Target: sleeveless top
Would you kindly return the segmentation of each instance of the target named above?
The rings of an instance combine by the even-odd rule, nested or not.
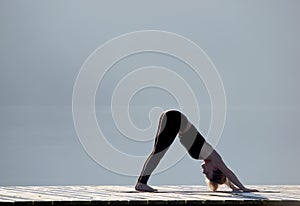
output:
[[[186,131],[180,132],[179,133],[179,138],[181,143],[187,150],[190,156],[195,159],[204,159],[200,156],[200,152],[205,142],[205,140],[204,138],[192,124],[187,126],[189,126],[189,127]]]

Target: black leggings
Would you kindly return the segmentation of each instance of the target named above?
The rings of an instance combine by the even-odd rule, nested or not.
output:
[[[179,133],[180,140],[183,145],[188,151],[191,156],[195,159],[199,159],[200,152],[203,145],[205,141],[203,137],[181,112],[173,110],[171,110],[162,114],[160,118],[159,123],[158,130],[155,138],[155,142],[153,150],[147,159],[143,167],[142,171],[138,180],[138,182],[142,183],[147,184],[149,178],[152,173],[164,155],[175,139],[178,133]]]

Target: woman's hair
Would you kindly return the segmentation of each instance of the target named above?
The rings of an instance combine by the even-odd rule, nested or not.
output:
[[[219,183],[220,185],[225,183],[227,178],[226,177],[219,169],[217,171],[216,169],[213,173],[212,179],[207,179],[207,183],[209,187],[212,191],[216,191],[218,189]]]

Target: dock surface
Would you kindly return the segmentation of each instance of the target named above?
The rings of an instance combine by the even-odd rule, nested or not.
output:
[[[300,205],[300,185],[272,185],[250,186],[261,192],[249,193],[234,193],[222,186],[218,192],[210,192],[206,186],[191,185],[169,186],[152,186],[159,191],[154,193],[136,192],[133,186],[12,186],[0,187],[0,205],[113,205],[188,205],[230,205],[234,204],[251,205]]]

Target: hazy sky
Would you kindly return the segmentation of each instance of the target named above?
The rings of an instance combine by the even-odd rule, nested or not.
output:
[[[135,184],[137,178],[120,175],[103,168],[86,153],[76,134],[72,117],[72,94],[75,80],[83,63],[94,50],[107,41],[122,34],[139,30],[162,30],[176,33],[193,41],[205,51],[216,66],[224,85],[228,106],[226,123],[223,134],[217,147],[224,160],[236,173],[245,184],[300,184],[299,146],[300,98],[299,87],[300,67],[300,0],[265,0],[243,1],[239,0],[181,1],[168,0],[164,1],[114,1],[56,0],[52,1],[28,0],[0,0],[0,165],[0,185],[75,185]],[[201,109],[201,120],[199,128],[205,136],[209,127],[210,115],[210,101],[202,81],[190,72],[188,66],[176,59],[169,56],[155,53],[143,53],[130,56],[117,63],[106,75],[97,91],[96,100],[97,119],[110,143],[120,150],[127,154],[148,156],[154,142],[141,143],[127,139],[116,129],[110,111],[110,103],[113,90],[124,75],[137,68],[152,65],[168,67],[179,73],[190,85],[194,90]],[[148,114],[151,107],[178,108],[175,99],[165,91],[153,88],[148,88],[137,93],[132,100],[130,110],[133,122],[140,128],[145,128],[149,123]],[[168,170],[151,178],[149,183],[153,185],[164,184],[205,184],[199,163],[186,156],[174,166]],[[140,165],[129,165],[140,172]]]

